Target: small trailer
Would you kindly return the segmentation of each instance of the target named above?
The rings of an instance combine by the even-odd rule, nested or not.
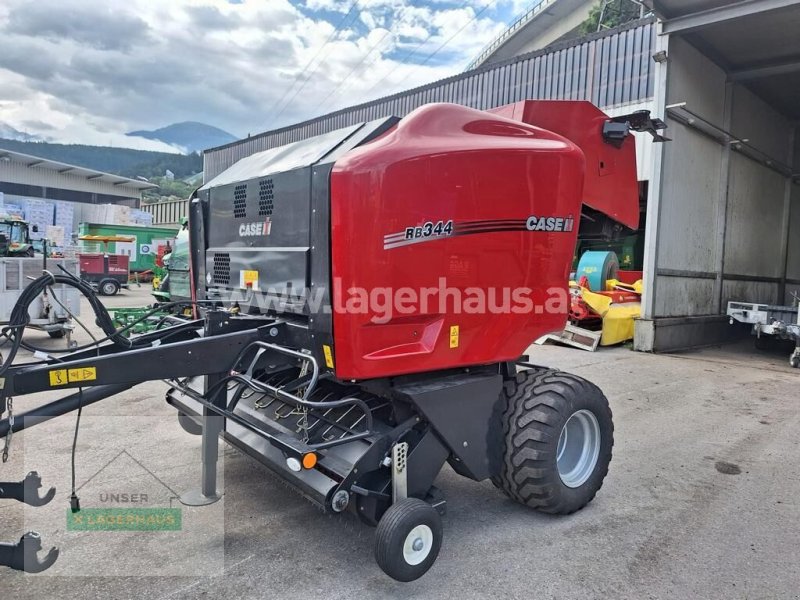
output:
[[[115,236],[83,235],[78,239],[83,242],[89,242],[102,244],[103,252],[83,252],[79,254],[80,266],[80,277],[92,285],[101,295],[108,296],[116,295],[122,287],[127,288],[130,275],[130,257],[126,255],[109,253],[109,243],[131,243],[136,241],[135,237]]]
[[[800,303],[794,307],[740,302],[729,302],[727,312],[731,325],[735,321],[752,325],[753,334],[760,338],[762,334],[776,337],[780,339],[791,340],[795,341],[795,348],[790,356],[789,363],[791,367],[796,368],[800,367]]]
[[[9,322],[12,310],[24,290],[32,280],[42,275],[43,269],[54,273],[63,273],[60,267],[77,276],[79,274],[78,259],[50,258],[45,261],[40,257],[34,258],[0,258],[0,321],[4,325]],[[72,320],[70,314],[79,315],[80,310],[80,292],[73,287],[62,284],[57,284],[49,287],[47,291],[35,299],[29,307],[30,327],[44,331],[54,338],[66,337],[69,344],[72,327]]]

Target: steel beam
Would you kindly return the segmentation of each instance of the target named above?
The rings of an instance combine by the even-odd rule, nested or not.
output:
[[[800,6],[800,0],[742,0],[729,5],[692,13],[669,19],[664,20],[662,34],[684,33],[701,29],[726,21],[745,17],[764,12],[795,6]],[[662,2],[655,2],[658,13],[664,14]]]
[[[792,192],[793,181],[791,176],[785,180],[784,189],[784,202],[782,218],[781,245],[781,280],[778,291],[777,304],[783,304],[786,300],[786,295],[787,279],[789,263],[789,252],[791,236]],[[795,158],[795,145],[797,133],[797,127],[795,126],[790,133],[789,148],[787,155],[787,160],[790,165],[794,164]]]
[[[662,188],[665,183],[663,179],[663,167],[665,148],[666,144],[653,144],[652,157],[652,174],[648,188],[647,211],[645,234],[644,263],[642,307],[642,316],[647,319],[652,319],[655,315],[655,303],[657,283],[657,273],[659,238],[659,223],[662,210],[661,203]],[[666,106],[668,73],[668,61],[655,64],[654,90],[655,115],[663,118],[667,116]],[[657,35],[655,41],[654,53],[661,51],[668,53],[669,37],[660,35],[662,31],[662,24],[659,20],[656,25]],[[635,348],[637,349],[648,350],[647,348]]]
[[[716,255],[716,274],[714,288],[717,311],[720,315],[724,313],[724,286],[725,256],[727,245],[729,203],[731,175],[730,169],[731,157],[731,143],[724,143],[722,149],[716,206],[716,233],[714,247]],[[722,126],[725,131],[730,131],[732,124],[732,109],[734,93],[734,84],[728,80],[725,85],[725,100],[723,112],[723,121]]]
[[[793,60],[777,64],[770,64],[752,68],[747,68],[733,71],[728,74],[731,81],[748,81],[772,76],[789,74],[795,72],[800,71],[800,57]]]

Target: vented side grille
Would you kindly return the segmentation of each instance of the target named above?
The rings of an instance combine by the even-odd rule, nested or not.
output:
[[[271,216],[273,213],[274,188],[273,181],[270,177],[270,179],[262,179],[259,183],[259,216]]]
[[[234,208],[233,210],[235,218],[241,218],[246,217],[247,184],[239,184],[234,189]]]
[[[226,253],[218,253],[214,255],[213,262],[213,283],[221,285],[230,285],[230,255]]]

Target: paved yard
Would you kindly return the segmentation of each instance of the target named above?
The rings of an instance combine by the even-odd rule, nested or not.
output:
[[[182,508],[183,531],[126,533],[66,531],[65,520],[69,491],[69,456],[75,419],[71,415],[15,436],[11,462],[0,467],[3,480],[19,479],[33,467],[58,488],[57,498],[47,507],[25,510],[10,501],[0,501],[0,538],[15,539],[26,529],[38,529],[46,541],[60,544],[63,554],[49,575],[29,576],[0,570],[3,597],[19,599],[66,598],[460,598],[797,598],[800,590],[800,413],[799,372],[788,367],[785,354],[755,354],[750,343],[677,355],[646,355],[619,348],[590,353],[564,348],[531,348],[531,361],[568,370],[595,381],[610,398],[616,425],[614,458],[604,486],[593,503],[575,515],[559,518],[538,514],[510,502],[489,483],[473,483],[445,469],[437,483],[448,499],[444,544],[438,561],[425,577],[411,584],[397,584],[382,574],[372,560],[372,530],[350,517],[325,516],[270,476],[259,464],[229,448],[223,449],[225,500],[208,508]],[[196,486],[199,478],[199,438],[184,434],[164,400],[165,384],[153,381],[85,409],[76,462],[83,506],[97,506],[103,491],[145,493],[167,505],[171,496]],[[143,287],[111,300],[114,305],[142,305],[150,301]],[[17,398],[18,411],[44,400],[42,396]]]

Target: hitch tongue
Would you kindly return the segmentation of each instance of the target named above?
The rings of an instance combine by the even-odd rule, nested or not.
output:
[[[46,505],[54,498],[56,491],[56,487],[51,487],[43,496],[39,496],[39,490],[42,486],[41,476],[35,471],[30,471],[22,481],[18,482],[0,482],[0,499],[13,499],[29,505],[33,507],[38,507]]]
[[[0,543],[0,566],[6,566],[12,569],[29,573],[40,573],[52,566],[58,558],[59,550],[55,547],[51,548],[43,560],[39,560],[38,553],[42,547],[40,534],[34,532],[28,532],[21,537],[17,544]]]

